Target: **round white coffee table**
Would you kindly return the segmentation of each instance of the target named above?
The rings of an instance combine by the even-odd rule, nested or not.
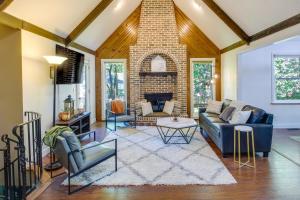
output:
[[[189,118],[183,118],[179,117],[178,116],[177,121],[173,120],[173,117],[168,117],[164,118],[158,118],[157,121],[156,126],[160,135],[162,139],[165,144],[189,144],[191,141],[196,131],[198,126],[197,122],[193,119]],[[169,141],[173,138],[183,138],[182,142],[171,142]]]

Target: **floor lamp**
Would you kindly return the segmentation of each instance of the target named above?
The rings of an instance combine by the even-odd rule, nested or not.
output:
[[[57,67],[67,60],[67,58],[66,57],[56,56],[44,56],[45,60],[46,59],[50,66],[50,78],[53,79],[53,118],[52,125],[55,126],[56,122],[56,90],[57,72]],[[51,171],[51,178],[52,176],[52,170],[54,170],[58,169],[62,167],[61,163],[60,163],[56,161],[55,163],[55,156],[52,151],[52,149],[50,149],[50,164],[46,165],[45,168],[46,170]],[[53,163],[52,161],[53,158]]]

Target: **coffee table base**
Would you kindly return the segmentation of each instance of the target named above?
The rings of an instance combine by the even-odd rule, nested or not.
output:
[[[162,139],[165,144],[189,144],[191,141],[196,131],[198,126],[191,127],[187,128],[172,128],[160,126],[157,126],[157,129]],[[183,138],[184,142],[171,142],[169,141],[173,138]],[[188,129],[186,133],[182,130],[184,129]],[[167,129],[165,132],[163,129],[163,128]],[[174,134],[179,133],[179,135],[176,135]]]

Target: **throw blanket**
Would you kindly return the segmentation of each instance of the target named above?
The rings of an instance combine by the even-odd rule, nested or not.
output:
[[[44,137],[43,136],[43,140],[44,144],[52,148],[54,147],[56,142],[56,138],[62,133],[66,131],[72,131],[72,129],[68,127],[64,126],[55,126],[50,129],[51,130],[46,131],[46,133]]]
[[[123,101],[119,100],[114,100],[110,103],[112,104],[111,107],[112,105],[111,111],[117,114],[121,114],[124,113],[125,109],[124,111],[124,105]]]

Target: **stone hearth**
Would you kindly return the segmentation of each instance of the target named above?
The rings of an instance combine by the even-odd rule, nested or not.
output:
[[[179,34],[177,28],[175,16],[174,4],[172,0],[143,0],[142,4],[140,22],[138,32],[137,44],[130,47],[130,96],[130,107],[135,108],[135,103],[144,99],[144,93],[166,93],[170,92],[174,94],[173,98],[178,101],[178,105],[181,109],[181,114],[186,116],[187,110],[187,49],[185,45],[179,43]],[[177,72],[176,75],[141,76],[139,72],[146,72],[150,70],[150,65],[151,59],[158,55],[159,55],[165,59],[167,63],[167,72]],[[139,117],[138,121],[153,121],[153,119]]]

